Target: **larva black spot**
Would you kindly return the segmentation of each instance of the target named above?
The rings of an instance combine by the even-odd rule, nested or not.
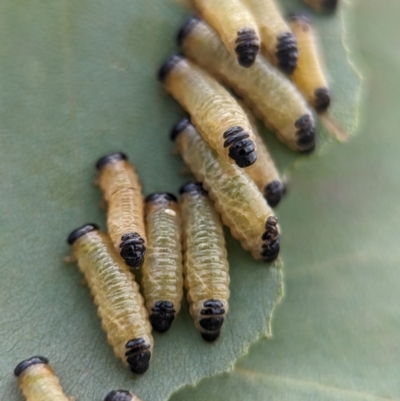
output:
[[[225,139],[224,146],[225,148],[229,147],[229,157],[233,159],[239,167],[243,168],[252,165],[256,161],[257,157],[255,150],[255,146],[253,142],[249,137],[249,134],[240,127],[236,126],[230,128],[224,132],[223,137]]]
[[[324,88],[319,88],[315,90],[314,94],[315,94],[314,106],[315,110],[319,113],[322,113],[326,111],[330,104],[331,99],[330,94],[330,92],[328,88],[322,87]]]
[[[116,153],[109,154],[99,158],[96,164],[96,168],[99,170],[109,163],[116,161],[128,160],[128,158],[124,153],[120,152],[116,152]]]
[[[130,267],[137,269],[143,264],[146,251],[146,248],[144,244],[144,240],[139,234],[135,232],[124,234],[121,238],[121,242],[119,246],[121,248],[120,253],[121,256],[126,262]]]
[[[167,331],[170,327],[175,317],[175,311],[173,303],[168,301],[159,301],[155,303],[155,306],[151,309],[152,313],[150,315],[150,320],[154,329],[155,330],[161,333]]]
[[[130,401],[132,400],[132,396],[131,393],[125,390],[114,390],[110,392],[109,392],[105,398],[104,401]]]
[[[14,376],[19,377],[21,373],[29,367],[34,365],[37,364],[48,364],[48,359],[42,356],[34,356],[30,358],[19,363],[14,370]]]
[[[284,184],[282,182],[275,180],[270,183],[265,187],[264,192],[264,196],[271,207],[274,207],[279,204],[279,203],[286,192],[286,188]]]
[[[207,195],[207,191],[204,190],[201,183],[199,182],[190,182],[185,184],[180,188],[179,192],[180,194],[189,193],[195,193]]]
[[[297,43],[295,36],[291,32],[287,32],[278,36],[275,57],[276,55],[277,63],[278,67],[285,73],[289,75],[293,73],[297,65],[298,56]]]
[[[329,12],[333,12],[336,8],[339,1],[340,0],[322,0],[322,7],[325,11]]]
[[[177,137],[177,136],[191,124],[189,119],[188,118],[184,118],[175,125],[172,129],[170,135],[170,139],[174,142]]]
[[[278,229],[277,225],[279,220],[274,216],[270,216],[267,220],[265,226],[266,230],[262,237],[263,242],[261,255],[263,260],[267,262],[271,262],[277,258],[279,254],[280,248],[280,238]]]
[[[72,245],[77,239],[86,234],[89,232],[94,231],[99,229],[99,228],[96,224],[92,223],[88,223],[72,231],[69,235],[67,240],[68,244]]]
[[[237,33],[237,38],[235,42],[236,46],[235,51],[238,57],[238,61],[241,66],[247,68],[251,67],[254,63],[260,47],[259,39],[257,35],[253,29],[243,29]]]
[[[177,199],[173,194],[169,193],[154,193],[149,195],[145,198],[145,202],[147,203],[150,202],[161,201],[163,200],[168,201],[177,202]]]
[[[175,54],[170,57],[161,67],[158,72],[158,79],[160,82],[164,82],[168,74],[180,61],[184,59],[184,56],[180,54]]]
[[[138,338],[127,342],[126,347],[128,350],[125,354],[127,361],[132,372],[138,374],[142,374],[148,370],[150,358],[151,358],[150,345],[145,343],[144,338]]]
[[[178,46],[181,46],[186,37],[192,30],[196,25],[198,23],[202,21],[197,17],[196,16],[192,16],[185,22],[179,31],[177,37],[177,42]]]
[[[296,142],[300,149],[300,152],[304,153],[308,153],[312,152],[315,148],[315,128],[312,120],[309,114],[306,114],[301,117],[295,122],[295,126],[298,130],[296,132],[297,142]]]
[[[215,341],[219,337],[221,328],[224,321],[225,310],[221,301],[212,299],[205,301],[203,305],[205,309],[202,309],[200,313],[201,315],[208,316],[199,320],[199,324],[205,331],[201,332],[203,339],[209,342]]]

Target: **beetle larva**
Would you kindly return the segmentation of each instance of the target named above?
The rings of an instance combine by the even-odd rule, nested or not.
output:
[[[331,12],[335,11],[337,6],[339,2],[339,0],[303,0],[304,2],[310,6],[315,10],[319,12]]]
[[[254,62],[259,51],[260,45],[258,26],[254,17],[241,0],[192,0],[195,6],[204,19],[208,21],[220,35],[222,41],[232,56],[237,58],[239,65],[246,68],[250,67]]]
[[[246,115],[238,103],[228,91],[224,88],[209,74],[181,55],[174,55],[160,68],[159,77],[165,87],[171,94],[191,116],[192,121],[206,141],[223,157],[234,160],[239,167],[248,167],[256,161],[256,154],[252,130]]]
[[[71,232],[68,238],[68,242],[72,247],[72,253],[85,277],[91,290],[100,317],[109,342],[112,346],[116,355],[135,373],[144,373],[148,368],[153,346],[153,339],[151,335],[151,326],[148,320],[148,316],[143,299],[139,291],[139,287],[129,269],[117,253],[110,239],[94,224],[87,224]]]
[[[190,313],[194,320],[196,327],[206,341],[214,341],[219,337],[222,324],[229,307],[228,302],[230,293],[229,288],[229,268],[222,225],[219,217],[201,184],[190,182],[182,187],[180,191],[181,195],[180,202],[183,224],[185,286],[187,290],[187,298],[190,305]]]
[[[146,227],[148,243],[147,252],[143,268],[142,285],[146,306],[150,316],[150,320],[154,329],[160,332],[164,332],[168,330],[172,322],[179,311],[183,290],[182,256],[181,243],[181,219],[176,197],[167,193],[153,193],[146,198]]]
[[[27,401],[71,401],[64,393],[59,380],[50,365],[48,365],[48,359],[41,356],[36,356],[23,361],[18,364],[14,371],[15,376],[18,378],[18,383]]]
[[[144,210],[143,199],[139,179],[132,165],[128,162],[125,154],[121,153],[114,153],[105,156],[99,159],[96,165],[99,172],[99,185],[104,194],[104,198],[108,206],[107,221],[108,232],[116,248],[129,266],[135,269],[139,268],[143,262],[146,249],[145,245]]]
[[[330,92],[328,85],[321,67],[321,62],[314,33],[308,17],[302,14],[293,14],[289,16],[291,28],[297,39],[299,50],[299,55],[298,66],[292,77],[294,82],[305,97],[318,113],[322,113],[326,111],[330,103]]]
[[[278,222],[272,211],[253,181],[242,171],[217,155],[202,138],[188,120],[184,119],[173,128],[171,138],[176,142],[178,150],[186,164],[195,176],[209,193],[210,197],[214,202],[217,210],[221,215],[224,224],[230,228],[232,235],[240,241],[244,249],[250,250],[254,258],[270,262],[277,258],[280,246]]]
[[[311,110],[308,107],[302,96],[291,81],[269,64],[267,60],[260,55],[250,70],[244,70],[238,66],[224,47],[217,35],[209,25],[193,16],[183,27],[178,35],[178,39],[186,56],[192,59],[235,90],[256,115],[261,118],[266,126],[276,132],[279,139],[295,150],[303,152],[311,152],[315,147],[315,128]]]
[[[241,0],[246,4],[256,20],[259,28],[262,47],[267,55],[271,58],[272,63],[278,67],[282,71],[287,74],[292,74],[296,68],[298,55],[297,44],[296,40],[289,27],[283,18],[274,0]]]
[[[110,392],[109,392],[105,398],[104,401],[141,401],[140,399],[133,394],[128,391],[124,390],[114,390]]]

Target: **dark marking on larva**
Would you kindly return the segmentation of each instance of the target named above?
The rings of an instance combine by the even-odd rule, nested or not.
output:
[[[72,231],[69,235],[67,240],[68,244],[72,245],[77,239],[86,234],[92,231],[98,230],[99,228],[96,224],[92,223],[88,223]]]
[[[290,32],[286,32],[278,36],[277,40],[276,51],[275,56],[276,56],[278,68],[279,68],[285,73],[289,75],[293,73],[297,65],[298,56],[297,41],[294,35]]]
[[[104,401],[130,401],[132,400],[132,396],[130,392],[125,390],[114,390],[110,392],[109,392],[105,398]]]
[[[296,132],[297,141],[296,142],[298,146],[301,153],[309,153],[315,150],[315,129],[314,124],[309,114],[305,114],[296,121],[294,125],[298,129]]]
[[[205,317],[199,320],[200,325],[204,331],[200,331],[203,339],[209,342],[215,341],[220,335],[220,330],[224,321],[225,310],[222,302],[218,300],[211,299],[204,302],[203,305],[204,309],[201,310],[200,314]]]
[[[151,310],[150,319],[153,329],[161,333],[167,331],[170,327],[175,317],[176,312],[174,308],[174,304],[169,301],[159,301],[155,303],[155,306]]]
[[[324,11],[331,12],[335,11],[336,8],[339,2],[339,0],[322,0],[322,7]]]
[[[331,98],[329,89],[325,87],[321,87],[323,88],[317,88],[314,93],[315,96],[314,105],[315,110],[319,113],[322,113],[326,111],[330,104]]]
[[[179,31],[177,37],[177,42],[178,46],[182,46],[182,45],[184,41],[187,36],[192,30],[201,20],[196,16],[192,16],[185,22]]]
[[[181,61],[185,59],[185,57],[181,54],[177,53],[177,54],[172,55],[161,67],[158,72],[158,79],[160,82],[164,82],[169,72]]]
[[[254,63],[260,48],[260,44],[259,39],[257,35],[253,29],[243,29],[237,33],[236,46],[235,51],[238,57],[238,61],[241,66],[247,68],[251,67]]]
[[[255,150],[255,146],[253,142],[249,137],[249,134],[240,127],[238,126],[229,128],[223,135],[224,140],[225,138],[224,147],[229,149],[229,157],[233,159],[236,163],[241,168],[250,166],[256,161],[257,157]]]
[[[146,343],[143,338],[136,338],[138,339],[131,340],[127,342],[126,347],[128,349],[125,354],[128,363],[132,372],[138,374],[142,374],[148,370],[150,358],[151,358],[150,345]]]
[[[173,194],[169,193],[155,193],[148,195],[145,199],[145,201],[146,203],[158,201],[177,202],[177,199]]]
[[[19,363],[14,370],[14,376],[19,377],[23,371],[27,369],[29,367],[38,364],[48,364],[48,359],[42,356],[34,356],[30,358]]]
[[[143,264],[146,251],[146,248],[144,244],[144,240],[138,233],[134,232],[124,234],[121,238],[121,242],[119,246],[121,248],[120,253],[121,256],[130,267],[134,269],[138,269]]]
[[[113,162],[119,161],[128,160],[128,158],[124,153],[120,152],[116,152],[116,153],[109,154],[99,158],[96,164],[96,169],[100,170],[106,165]]]
[[[308,14],[304,13],[296,12],[292,12],[294,13],[289,13],[287,17],[289,21],[294,21],[292,22],[301,21],[306,24],[309,25],[311,24],[311,20]]]
[[[203,188],[201,183],[199,182],[190,182],[185,184],[180,188],[179,193],[181,194],[188,193],[192,193],[206,195],[207,193],[207,191]]]
[[[261,255],[263,260],[267,262],[271,262],[277,258],[279,254],[280,248],[280,237],[277,225],[279,220],[274,216],[270,216],[267,220],[265,226],[266,230],[262,237],[263,242],[262,247]]]
[[[264,191],[264,196],[268,202],[269,206],[274,207],[278,205],[286,192],[286,188],[284,184],[281,182],[277,180],[270,182],[265,188]]]
[[[178,135],[184,130],[191,124],[189,118],[185,118],[181,120],[172,128],[170,135],[170,139],[173,141],[175,141]]]

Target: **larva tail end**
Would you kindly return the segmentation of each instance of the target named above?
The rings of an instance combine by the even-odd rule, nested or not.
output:
[[[196,25],[202,20],[196,16],[192,16],[185,22],[179,31],[177,37],[177,42],[178,46],[182,46],[183,43],[188,34],[190,34],[190,33],[195,26]]]
[[[278,36],[275,56],[276,56],[278,68],[285,73],[289,75],[293,73],[297,65],[298,56],[297,41],[294,35],[290,32],[286,32]]]
[[[266,230],[262,237],[263,243],[262,247],[261,256],[262,260],[266,262],[271,262],[275,260],[278,256],[280,251],[280,237],[277,225],[278,224],[278,220],[275,216],[271,216],[267,218],[265,226]]]
[[[160,201],[177,202],[177,200],[176,196],[170,193],[154,193],[149,195],[145,198],[145,202],[147,203],[151,202]]]
[[[150,319],[153,329],[161,333],[166,332],[170,327],[175,317],[175,311],[173,303],[169,301],[159,301],[155,303],[155,306],[151,310]]]
[[[240,127],[238,126],[229,128],[223,135],[224,140],[225,138],[224,148],[229,148],[229,157],[234,160],[238,167],[243,168],[247,167],[251,165],[256,161],[257,157],[255,150],[255,146],[253,142],[249,137],[249,134]]]
[[[178,53],[173,55],[161,66],[161,67],[158,72],[158,80],[163,83],[165,80],[168,74],[180,61],[184,59],[184,55]]]
[[[328,108],[330,104],[331,101],[331,97],[329,89],[325,87],[323,87],[315,90],[314,94],[315,96],[314,103],[314,107],[317,112],[317,113],[321,113],[325,112]]]
[[[69,235],[67,240],[68,244],[72,245],[77,239],[88,233],[99,229],[99,228],[100,227],[93,223],[88,223],[72,231]]]
[[[150,345],[145,342],[143,338],[138,338],[128,342],[126,345],[127,350],[125,354],[127,358],[127,362],[132,372],[137,374],[141,374],[147,371],[149,367],[149,363],[151,356]]]
[[[270,182],[265,188],[264,191],[264,195],[269,205],[269,206],[274,207],[278,205],[286,192],[286,188],[284,184],[281,182],[277,180]]]
[[[251,67],[254,63],[260,48],[260,42],[258,37],[256,33],[253,29],[243,29],[237,33],[236,46],[235,51],[238,57],[238,62],[242,67],[247,68]]]
[[[19,363],[14,370],[14,376],[19,377],[23,371],[27,369],[29,367],[38,364],[48,364],[48,359],[42,356],[34,356],[30,358]]]
[[[109,392],[105,398],[104,401],[130,401],[132,400],[132,396],[130,392],[125,390],[114,390],[110,392]]]
[[[125,234],[121,237],[120,250],[120,254],[127,264],[129,266],[133,269],[139,269],[144,261],[144,257],[146,252],[146,248],[144,244],[144,240],[138,233],[134,232],[129,233]]]
[[[309,114],[305,114],[296,121],[294,125],[297,129],[296,134],[297,141],[296,142],[299,152],[304,153],[310,153],[314,151],[316,145],[315,136],[315,127],[314,123]]]
[[[109,154],[102,157],[97,160],[96,165],[96,170],[100,170],[106,165],[113,162],[120,161],[128,160],[128,158],[125,153],[120,152],[116,152],[116,153]]]
[[[323,0],[321,6],[323,11],[329,12],[333,12],[335,11],[337,6],[339,2],[339,0]]]
[[[179,191],[180,194],[188,193],[203,194],[207,194],[207,191],[204,190],[201,183],[199,182],[188,182],[181,187]]]
[[[184,130],[191,124],[189,118],[186,117],[178,122],[172,129],[170,135],[170,139],[173,141],[175,141],[179,134]]]
[[[203,305],[204,309],[202,309],[200,313],[201,317],[199,320],[199,324],[202,329],[201,331],[201,335],[206,341],[210,342],[214,341],[219,337],[221,328],[224,321],[224,317],[225,311],[223,303],[219,300],[211,299],[204,302]]]

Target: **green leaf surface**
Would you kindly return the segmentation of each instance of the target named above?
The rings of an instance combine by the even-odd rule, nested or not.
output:
[[[133,377],[115,356],[107,343],[87,288],[81,285],[78,267],[63,265],[62,258],[70,252],[65,242],[68,232],[87,221],[99,222],[104,229],[104,212],[99,209],[102,194],[91,185],[95,177],[94,163],[99,156],[114,150],[123,150],[129,155],[141,176],[145,192],[174,191],[189,178],[178,175],[184,164],[172,155],[168,132],[181,113],[178,106],[165,94],[155,78],[157,68],[175,48],[175,33],[189,12],[178,3],[159,0],[68,0],[5,0],[0,3],[0,143],[2,154],[0,165],[0,226],[1,230],[0,331],[0,386],[4,398],[13,401],[22,400],[11,371],[19,361],[35,354],[47,355],[58,374],[67,393],[82,401],[100,399],[112,388],[128,388],[145,400],[165,400],[174,391],[185,385],[197,383],[201,378],[229,370],[238,356],[246,352],[250,344],[261,336],[270,334],[270,321],[273,307],[282,295],[282,274],[280,265],[268,268],[254,261],[228,235],[228,249],[231,268],[231,290],[230,311],[220,340],[212,345],[202,342],[185,307],[169,332],[163,335],[155,334],[156,344],[151,369],[142,377]],[[291,194],[279,210],[284,232],[284,258],[297,268],[314,263],[318,255],[314,249],[302,248],[309,235],[306,229],[295,232],[306,221],[312,227],[318,226],[299,209],[304,204],[313,212],[306,189],[323,177],[322,171],[311,170],[311,174],[293,178]],[[336,100],[333,112],[346,127],[353,127],[359,83],[357,75],[347,62],[342,43],[342,19],[330,19],[318,18],[318,29],[325,27],[336,39],[324,35],[323,42],[332,47],[327,54],[329,74],[333,77]],[[272,149],[282,167],[291,165],[300,158],[270,138]],[[300,316],[294,315],[289,320],[296,323]],[[286,5],[299,3],[291,0]]]

